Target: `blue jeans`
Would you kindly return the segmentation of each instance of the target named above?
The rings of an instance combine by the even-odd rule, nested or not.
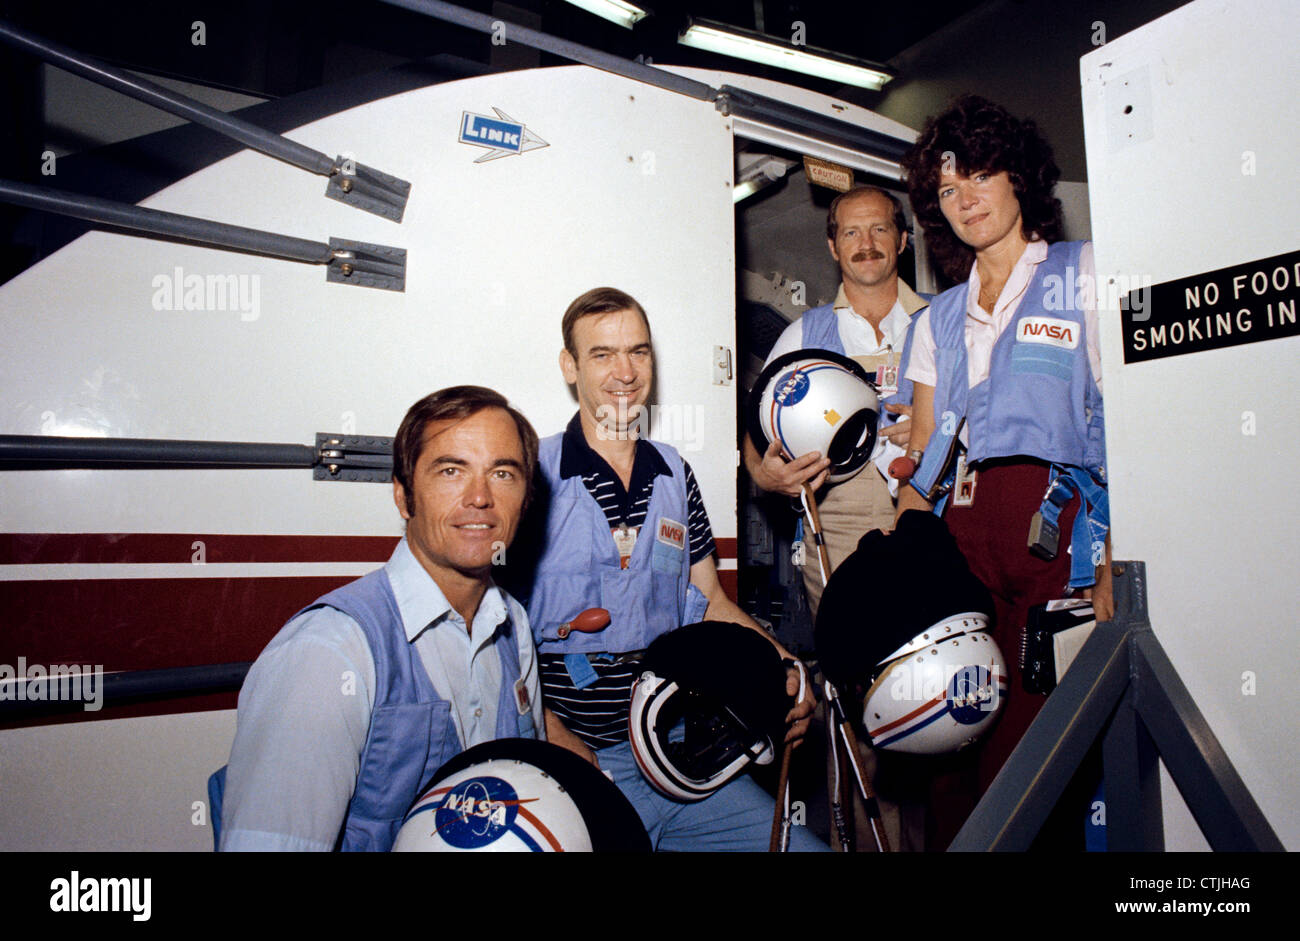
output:
[[[773,799],[747,775],[739,776],[705,799],[688,803],[676,801],[657,792],[643,776],[632,754],[629,742],[596,751],[600,767],[611,774],[615,783],[636,809],[656,851],[685,852],[766,852],[769,847],[774,809]],[[826,852],[830,849],[804,826],[791,826],[790,852]]]

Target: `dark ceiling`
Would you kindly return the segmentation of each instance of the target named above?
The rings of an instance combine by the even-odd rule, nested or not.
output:
[[[483,71],[569,64],[567,60],[517,44],[494,45],[491,36],[374,0],[119,0],[114,2],[4,0],[0,16],[21,28],[119,67],[275,100],[350,79],[433,57],[443,78]],[[645,0],[652,14],[629,31],[561,0],[457,0],[455,5],[625,58],[742,72],[805,87],[871,108],[882,95],[691,49],[676,42],[691,15],[792,41],[797,29],[804,44],[881,64],[988,0],[938,0],[880,5],[822,0]],[[47,146],[69,154],[96,148],[97,141],[80,136],[76,128],[48,125],[42,64],[33,57],[0,44],[0,82],[7,92],[8,119],[0,129],[0,177],[47,185],[39,170]],[[0,283],[32,262],[34,250],[13,235],[24,214],[0,205]],[[193,41],[201,27],[202,43]]]
[[[230,0],[219,3],[129,0],[113,3],[52,3],[47,0],[5,0],[4,17],[26,28],[121,66],[272,97],[283,96],[378,67],[442,53],[487,63],[494,55],[490,37],[373,0]],[[876,4],[814,0],[646,0],[652,15],[629,31],[560,0],[513,0],[509,4],[484,0],[459,0],[457,5],[629,58],[643,56],[665,63],[736,69],[762,75],[765,69],[682,47],[675,40],[690,15],[754,30],[788,42],[801,22],[804,43],[854,57],[884,62],[979,4],[981,0],[945,0]],[[825,92],[838,92],[838,86],[774,69],[769,76]],[[190,41],[195,21],[204,23],[205,44],[197,47]],[[558,64],[561,60],[543,57],[540,64]]]

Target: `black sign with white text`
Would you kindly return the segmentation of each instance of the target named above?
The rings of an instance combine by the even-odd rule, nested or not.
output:
[[[1131,291],[1123,302],[1122,325],[1125,363],[1133,363],[1243,344],[1300,335],[1300,325],[1297,321],[1297,300],[1300,296],[1300,250]]]

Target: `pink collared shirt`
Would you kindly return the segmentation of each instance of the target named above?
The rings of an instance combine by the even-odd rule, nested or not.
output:
[[[1038,239],[1029,243],[1015,265],[990,314],[979,305],[980,278],[977,264],[973,264],[970,276],[965,326],[969,387],[973,388],[988,378],[993,347],[1014,317],[1032,279],[1035,267],[1047,258],[1048,244]],[[1084,301],[1086,345],[1090,366],[1099,391],[1102,385],[1098,341],[1098,322],[1096,304],[1094,252],[1091,242],[1086,242],[1081,251],[1077,285],[1069,288],[1080,292]],[[931,386],[936,385],[935,345],[927,308],[916,318],[912,347],[905,374],[907,379]]]

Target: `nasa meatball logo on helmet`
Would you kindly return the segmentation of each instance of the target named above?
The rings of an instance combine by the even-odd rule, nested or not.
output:
[[[407,815],[406,823],[419,814],[431,813],[433,831],[449,845],[458,849],[477,849],[485,847],[512,832],[526,843],[535,843],[531,836],[517,824],[521,806],[538,798],[521,798],[509,783],[498,777],[478,775],[453,787],[434,789]]]
[[[751,390],[747,414],[752,440],[765,448],[777,440],[790,460],[814,450],[831,460],[827,481],[835,484],[855,476],[878,451],[879,396],[876,388],[860,363],[824,349],[802,349],[778,357],[766,366]]]
[[[428,788],[407,814],[393,847],[395,851],[421,850],[518,852],[589,851],[593,848],[579,810],[560,783],[536,766],[522,761],[496,759],[478,763]]]
[[[903,752],[934,753],[957,750],[975,741],[990,727],[1005,698],[1009,679],[1000,648],[987,632],[988,618],[981,612],[965,612],[944,619],[881,659],[864,700],[863,720],[873,747]]]
[[[783,375],[777,382],[774,397],[778,405],[784,407],[793,406],[803,399],[811,385],[808,374],[800,369],[795,369]]]
[[[556,745],[531,739],[498,739],[476,745],[447,762],[436,773],[407,812],[391,848],[398,852],[606,852],[649,852],[649,841],[633,806],[592,764]]]
[[[998,708],[999,688],[993,669],[980,665],[967,665],[956,671],[948,687],[947,694],[948,707],[954,720],[964,725],[973,725],[981,721]]]
[[[1002,652],[989,630],[993,599],[972,572],[943,521],[929,512],[910,510],[902,514],[893,532],[872,531],[863,536],[858,546],[831,576],[819,608],[814,632],[821,668],[830,681],[844,689],[865,688],[862,718],[873,748],[918,754],[941,754],[967,747],[990,729],[1006,700],[1009,675]],[[892,592],[864,603],[865,585],[891,584]]]

